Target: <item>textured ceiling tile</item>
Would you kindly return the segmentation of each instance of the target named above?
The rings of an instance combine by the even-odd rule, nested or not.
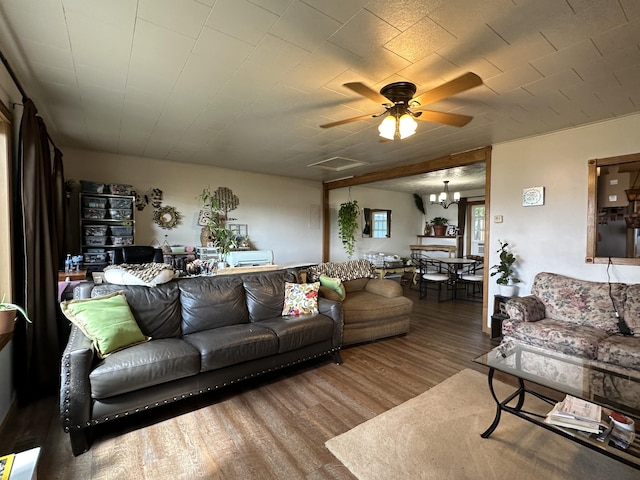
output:
[[[596,2],[589,8],[579,11],[574,15],[558,18],[556,22],[552,23],[540,30],[544,36],[558,49],[564,48],[576,43],[587,37],[594,37],[615,27],[628,22],[624,14],[617,1],[606,1],[604,2]]]
[[[74,0],[61,0],[66,16],[70,13],[77,13],[98,22],[107,23],[111,23],[115,25],[119,25],[124,28],[131,28],[135,20],[135,16],[138,2],[134,2],[129,0],[115,0],[107,2],[100,1]]]
[[[636,20],[640,18],[640,3],[636,0],[620,0],[620,2],[625,13],[625,14],[629,20]]]
[[[68,34],[76,65],[84,65],[99,69],[112,70],[126,74],[133,36],[133,28],[128,28],[110,23],[104,23],[77,13],[71,12],[67,14]]]
[[[250,0],[250,2],[278,15],[283,14],[286,9],[290,4],[293,0]]]
[[[366,4],[366,9],[373,13],[398,29],[404,31],[410,27],[443,4],[445,0],[404,0],[397,2],[390,2],[387,0],[373,0]]]
[[[358,59],[352,62],[352,67],[353,71],[360,73],[369,78],[373,79],[377,82],[383,81],[390,76],[403,69],[411,65],[409,61],[386,49],[383,49],[378,52],[363,58]]]
[[[29,2],[23,2],[22,5],[9,4],[0,6],[0,16],[4,17],[16,29],[26,32],[22,39],[28,39],[35,42],[49,45],[56,48],[67,49],[69,48],[65,22],[62,10],[58,8],[51,7],[43,11],[28,6]],[[12,28],[6,32],[14,41],[16,40],[11,33]]]
[[[484,82],[488,87],[500,94],[502,94],[518,88],[522,85],[525,85],[541,78],[541,75],[528,64],[516,68],[486,80]]]
[[[192,38],[197,38],[211,10],[211,8],[194,0],[140,0],[138,7],[138,17],[160,26],[167,28]]]
[[[225,70],[231,73],[248,57],[255,47],[251,44],[210,28],[204,28],[193,49],[190,56],[190,61],[204,62],[221,70]]]
[[[177,79],[195,43],[193,39],[142,20],[137,22],[133,44],[128,83],[141,89],[157,90],[168,93]]]
[[[385,22],[366,10],[362,10],[339,29],[334,35],[329,38],[330,41],[362,57],[365,57],[390,40],[399,34],[399,30]]]
[[[341,27],[341,23],[305,4],[300,2],[294,2],[289,7],[270,29],[269,33],[310,51],[314,50],[320,46],[323,42]]]
[[[207,26],[254,45],[258,44],[279,17],[275,14],[259,6],[245,0],[218,0],[209,17],[206,23]]]
[[[454,41],[455,37],[438,25],[429,18],[424,18],[384,45],[388,49],[407,60],[414,62],[436,51],[449,43]]]
[[[575,68],[593,61],[598,58],[600,58],[600,54],[593,44],[590,40],[587,40],[536,59],[531,62],[534,67],[546,76],[568,68]]]
[[[575,15],[566,2],[544,2],[535,1],[521,3],[508,9],[504,15],[498,15],[488,21],[488,25],[492,29],[510,44],[517,43],[519,39],[528,39],[541,30],[540,25],[545,26],[545,33],[548,28],[560,31],[565,28],[570,29],[571,23],[575,21]],[[569,45],[553,45],[557,48],[563,48]],[[580,39],[576,39],[568,44],[577,43]]]
[[[548,55],[556,51],[541,35],[536,32],[529,37],[520,38],[515,42],[509,45],[498,48],[485,56],[488,60],[502,71],[507,71],[523,64],[523,59],[534,59]]]
[[[335,19],[342,23],[346,22],[352,17],[363,7],[368,3],[368,0],[352,0],[348,1],[340,0],[301,0],[305,3]]]
[[[486,28],[486,24],[495,19],[506,17],[511,17],[517,7],[511,0],[486,0],[482,1],[472,0],[460,0],[456,1],[442,1],[441,5],[429,12],[429,18],[430,18],[457,38],[463,38],[475,36],[477,32]]]
[[[247,59],[256,64],[266,66],[274,70],[288,70],[304,60],[310,53],[310,52],[298,46],[294,45],[272,35],[266,35],[262,42],[256,48]]]
[[[606,55],[614,53],[620,49],[620,45],[636,45],[640,44],[640,19],[637,19],[632,22],[617,26],[598,35],[593,37],[593,41],[600,52],[604,55]]]
[[[118,70],[118,71],[100,68],[96,68],[85,65],[76,65],[75,74],[77,77],[77,84],[86,87],[94,86],[99,87],[117,90],[124,91],[127,79],[127,74],[126,70]]]
[[[572,85],[580,83],[583,81],[572,68],[558,72],[535,81],[524,85],[522,88],[536,96],[541,96],[549,92],[560,90]]]

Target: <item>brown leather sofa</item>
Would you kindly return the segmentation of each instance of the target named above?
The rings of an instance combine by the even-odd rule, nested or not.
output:
[[[342,303],[344,322],[342,341],[343,346],[365,342],[408,333],[410,329],[413,302],[404,296],[401,284],[392,280],[376,278],[375,266],[367,260],[362,259],[343,262],[328,262],[307,268],[307,281],[318,281],[321,274],[341,280],[347,294],[343,301],[335,291],[323,286],[320,287],[320,296]]]
[[[90,286],[90,296],[95,297],[123,290],[133,315],[143,334],[153,338],[149,341],[117,351],[102,359],[97,358],[90,340],[74,324],[61,363],[60,413],[64,430],[69,433],[73,454],[78,455],[89,449],[89,429],[95,425],[206,392],[264,373],[324,355],[332,355],[335,362],[339,364],[343,320],[341,303],[318,298],[319,313],[295,316],[282,316],[285,281],[295,281],[291,273],[281,271],[178,279],[154,287],[105,284]],[[83,296],[74,291],[75,298]]]

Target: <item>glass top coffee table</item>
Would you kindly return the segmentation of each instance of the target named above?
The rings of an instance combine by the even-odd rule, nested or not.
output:
[[[634,442],[626,449],[619,448],[609,443],[608,439],[603,442],[595,440],[596,434],[588,434],[571,429],[558,427],[544,423],[544,418],[547,413],[524,411],[525,398],[529,395],[539,398],[550,405],[549,409],[564,397],[552,398],[549,394],[541,393],[542,389],[533,390],[526,384],[534,384],[554,391],[583,399],[628,416],[635,420],[636,430],[640,429],[640,372],[619,368],[600,362],[582,359],[543,349],[516,343],[505,343],[475,359],[474,362],[489,367],[488,380],[490,392],[496,403],[496,414],[492,423],[486,431],[480,435],[484,438],[488,438],[498,426],[502,412],[510,413],[583,445],[640,470],[640,437],[637,432]],[[494,375],[496,371],[508,374],[517,378],[518,386],[515,391],[501,401],[497,396],[494,387]]]

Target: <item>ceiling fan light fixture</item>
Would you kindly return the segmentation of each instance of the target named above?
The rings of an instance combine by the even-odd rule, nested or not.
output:
[[[398,123],[398,127],[401,140],[412,135],[415,134],[417,127],[417,122],[407,113],[406,113],[399,117]]]
[[[394,116],[388,115],[383,119],[378,128],[379,134],[382,137],[390,140],[394,140],[396,128],[396,121]]]

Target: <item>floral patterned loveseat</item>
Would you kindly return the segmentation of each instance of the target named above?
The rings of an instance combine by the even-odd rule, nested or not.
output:
[[[504,320],[502,325],[503,343],[511,341],[528,344],[590,360],[597,360],[618,367],[640,371],[640,284],[630,284],[584,281],[553,273],[543,272],[536,275],[529,296],[511,298],[506,304],[506,312],[510,318]],[[615,312],[616,308],[632,331],[636,332],[634,336],[621,336]]]

